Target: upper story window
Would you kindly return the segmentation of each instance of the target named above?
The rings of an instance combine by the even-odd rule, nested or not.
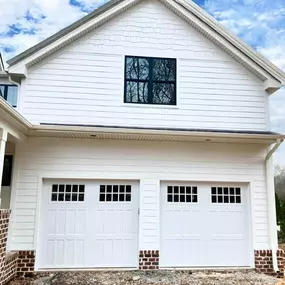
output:
[[[125,93],[124,102],[126,103],[149,104],[176,105],[176,59],[156,58],[144,57],[126,56],[125,61]]]
[[[17,103],[18,87],[14,85],[12,85],[0,84],[0,96],[4,98],[8,103],[14,107],[17,107]]]

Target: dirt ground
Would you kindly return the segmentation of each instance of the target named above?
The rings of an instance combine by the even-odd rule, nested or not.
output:
[[[16,279],[10,282],[9,285],[234,285],[285,285],[285,283],[281,283],[281,280],[273,277],[255,273],[254,271],[242,272],[226,272],[193,272],[167,271],[145,272],[134,271],[108,272],[97,272],[65,272],[45,274],[38,274],[31,278],[22,278]]]

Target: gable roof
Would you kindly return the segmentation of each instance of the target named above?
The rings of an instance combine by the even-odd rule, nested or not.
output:
[[[256,51],[233,34],[205,11],[191,0],[158,0],[195,28],[206,37],[239,62],[263,81],[270,80],[274,82],[269,83],[268,89],[273,89],[272,93],[277,90],[283,85],[285,85],[285,73]],[[8,70],[23,63],[25,66],[31,66],[98,27],[131,7],[144,0],[112,0],[86,16],[36,45],[13,58],[8,61],[9,66]]]

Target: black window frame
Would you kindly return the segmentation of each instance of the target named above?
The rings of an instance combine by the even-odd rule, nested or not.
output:
[[[170,106],[177,106],[177,60],[176,58],[154,57],[138,56],[126,55],[125,57],[124,78],[124,103],[127,104],[134,104],[149,105]],[[173,81],[165,81],[153,80],[153,61],[155,60],[174,60],[175,62],[175,80]],[[149,60],[150,67],[149,68],[149,79],[127,79],[127,59],[129,58],[145,59]],[[128,102],[127,99],[127,82],[147,82],[149,83],[148,90],[148,102]],[[169,104],[155,103],[153,101],[153,85],[154,83],[167,84],[174,84],[174,100],[173,104]]]
[[[2,186],[11,186],[12,175],[13,163],[13,155],[5,155],[4,158],[3,172],[2,177]],[[7,160],[9,161],[8,166],[5,165],[5,161]],[[4,168],[7,167],[9,168]]]
[[[4,98],[8,103],[8,89],[9,87],[13,87],[20,88],[16,85],[10,84],[0,84],[0,87],[4,87],[4,94],[2,97],[0,93],[0,97]],[[16,108],[18,103],[17,101],[16,105],[10,105],[15,108]],[[17,100],[18,102],[18,97]],[[17,91],[18,93],[18,90]]]

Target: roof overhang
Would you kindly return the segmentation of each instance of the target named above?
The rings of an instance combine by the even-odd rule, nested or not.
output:
[[[29,130],[28,136],[43,137],[58,137],[73,138],[96,139],[125,140],[150,141],[176,141],[218,143],[241,143],[272,144],[279,140],[285,139],[285,135],[281,135],[276,133],[250,132],[240,132],[217,130],[197,130],[185,129],[141,128],[130,127],[110,126],[89,126],[67,125],[60,125],[44,124],[46,125],[34,126]]]
[[[266,59],[240,40],[221,25],[212,17],[192,1],[180,0],[158,0],[196,29],[206,37],[253,73],[264,82],[264,88],[269,94],[273,93],[285,84],[285,73],[271,63]],[[113,0],[66,28],[56,34],[8,61],[9,66],[8,71],[11,75],[15,74],[24,76],[27,76],[27,69],[47,57],[69,44],[97,28],[116,16],[144,0]]]
[[[33,125],[5,101],[4,99],[0,98],[0,122],[3,121],[7,122],[14,130],[26,137],[42,137],[65,138],[96,139],[121,140],[152,141],[183,141],[188,142],[221,143],[247,143],[264,144],[269,145],[275,143],[276,141],[285,139],[285,135],[275,133],[265,132],[234,131],[216,130],[181,129],[148,128],[113,126],[99,126],[77,125],[61,125],[51,124]]]

